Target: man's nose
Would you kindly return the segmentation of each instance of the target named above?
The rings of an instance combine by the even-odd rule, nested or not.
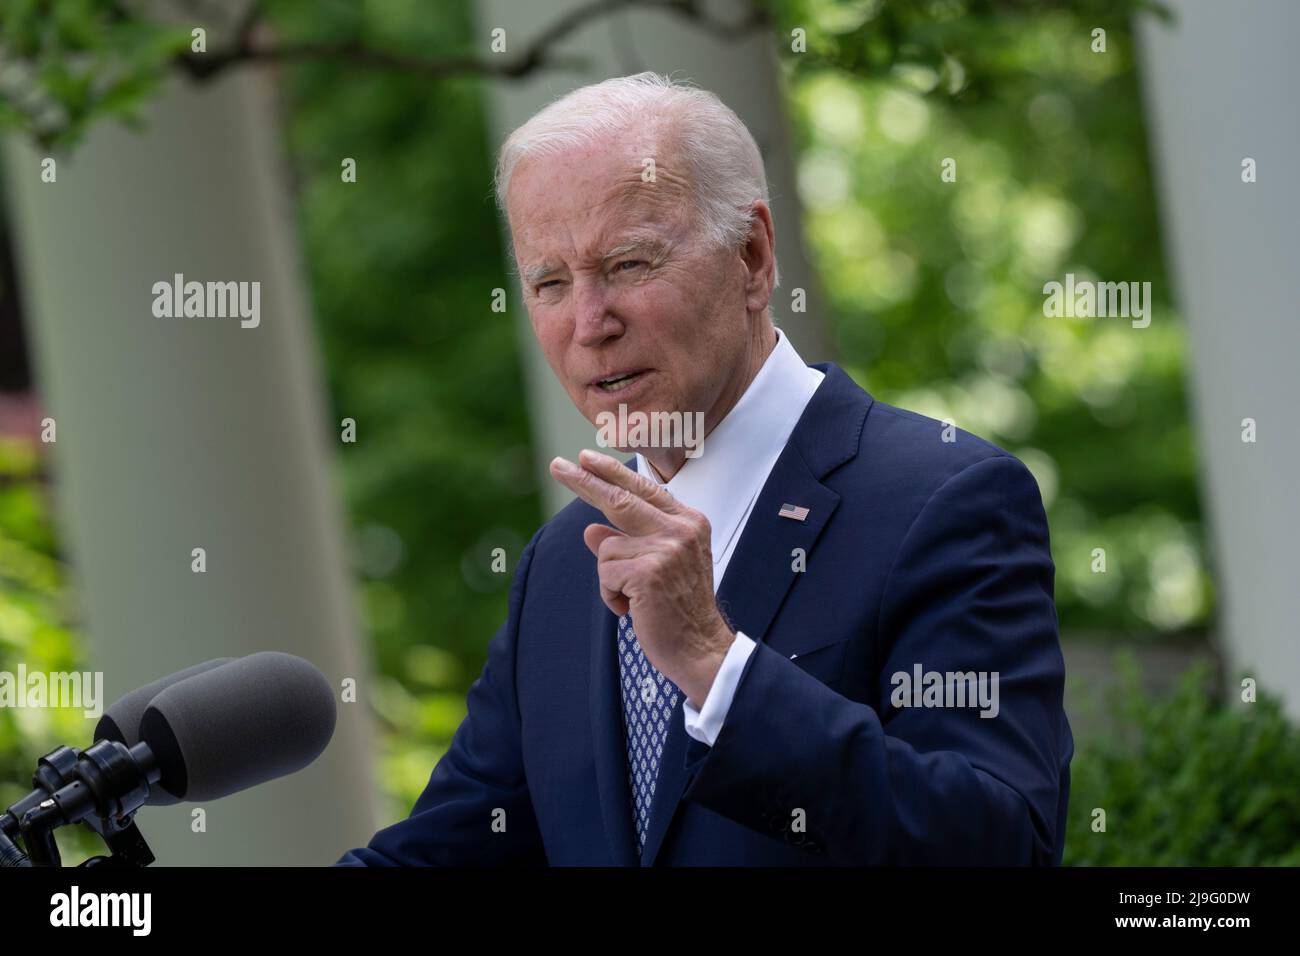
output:
[[[574,322],[575,326],[574,339],[580,345],[590,347],[598,346],[611,339],[616,338],[624,332],[624,325],[611,309],[612,303],[609,291],[601,282],[579,279],[575,284],[573,291]]]

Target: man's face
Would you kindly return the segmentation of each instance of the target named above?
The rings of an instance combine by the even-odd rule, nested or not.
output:
[[[552,157],[526,158],[514,170],[506,200],[529,319],[547,360],[580,412],[595,425],[600,412],[635,411],[704,412],[706,432],[716,424],[723,404],[735,401],[734,385],[745,373],[750,324],[746,307],[746,265],[736,250],[710,249],[697,234],[681,167],[672,153],[623,148],[613,141]],[[655,158],[654,182],[643,181],[643,156]]]

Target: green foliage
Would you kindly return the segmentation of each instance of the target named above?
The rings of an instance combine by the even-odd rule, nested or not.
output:
[[[0,127],[20,128],[48,148],[74,146],[91,123],[109,117],[136,124],[141,110],[177,54],[189,48],[189,29],[125,14],[114,5],[97,0],[8,0],[0,6],[0,109]]]
[[[341,483],[356,539],[362,610],[381,676],[373,701],[385,732],[384,779],[391,796],[390,817],[405,816],[465,713],[465,692],[482,668],[488,641],[505,617],[509,575],[491,572],[491,551],[504,548],[510,574],[542,516],[529,445],[528,417],[514,319],[490,309],[493,288],[513,289],[504,267],[501,235],[491,198],[491,165],[481,85],[468,82],[431,83],[331,62],[296,66],[284,72],[290,153],[299,195],[302,234],[334,418],[357,420],[357,443],[340,445]],[[275,13],[276,34],[286,42],[361,30],[373,43],[421,50],[430,55],[452,51],[471,34],[467,8],[451,4],[436,18],[411,4],[366,4],[358,7],[286,5]],[[357,161],[357,182],[340,180],[344,157]]]
[[[84,649],[75,634],[64,566],[56,551],[50,514],[35,443],[0,436],[0,671],[16,673],[20,662],[29,672],[84,671]],[[87,722],[81,709],[0,707],[0,809],[27,793],[37,759],[61,744],[85,744]],[[58,838],[66,863],[74,864],[103,849],[103,843],[87,830],[59,830]]]
[[[811,307],[828,318],[841,356],[858,380],[879,398],[961,426],[1018,454],[1035,474],[1048,505],[1062,629],[1149,635],[1204,627],[1213,605],[1200,519],[1195,454],[1184,390],[1185,339],[1161,257],[1157,216],[1126,4],[929,3],[889,4],[793,0],[779,5],[778,37],[806,28],[810,55],[782,52],[797,139],[799,193],[805,209],[804,228],[824,293]],[[1045,318],[1043,285],[1068,273],[1098,281],[1151,282],[1150,327],[1134,329],[1125,318]],[[1093,52],[1092,30],[1106,29],[1106,52]],[[955,160],[956,182],[941,178],[944,160]],[[1094,549],[1105,549],[1105,573],[1094,571]]]
[[[1107,698],[1116,731],[1113,737],[1082,741],[1072,765],[1072,782],[1064,863],[1075,865],[1145,866],[1300,866],[1300,731],[1289,722],[1276,699],[1262,694],[1256,702],[1225,706],[1206,693],[1207,673],[1203,666],[1191,669],[1167,698],[1154,698],[1141,687],[1133,659],[1127,655],[1120,657],[1123,682]],[[1092,831],[1094,807],[1105,810],[1106,833]]]

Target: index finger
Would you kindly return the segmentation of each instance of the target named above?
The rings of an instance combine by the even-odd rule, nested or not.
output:
[[[630,492],[660,510],[670,514],[681,514],[684,508],[663,485],[627,467],[615,458],[590,449],[585,449],[580,452],[579,462],[582,466],[595,473],[609,482]]]
[[[667,520],[666,514],[632,492],[608,481],[593,471],[568,461],[560,456],[551,461],[550,470],[554,477],[586,502],[601,511],[614,526],[625,533],[636,535],[650,534],[663,530]]]

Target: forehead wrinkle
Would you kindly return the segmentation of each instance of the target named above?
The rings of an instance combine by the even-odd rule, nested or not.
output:
[[[629,235],[631,239],[619,246],[595,253],[589,252],[581,258],[585,261],[601,261],[643,246],[652,245],[662,248],[672,244],[672,236],[679,234],[684,224],[678,220],[686,209],[687,190],[681,177],[656,162],[654,183],[642,180],[642,166],[639,161],[628,163],[605,195],[577,206],[573,214],[586,219],[603,218],[613,220],[597,230],[600,237],[611,233]],[[522,277],[527,284],[534,284],[562,268],[560,264],[548,259],[523,270]]]
[[[597,237],[578,258],[580,262],[588,263],[605,262],[614,257],[640,249],[653,250],[658,253],[674,244],[674,239],[681,231],[680,224],[668,220],[657,210],[653,210],[649,216],[627,223],[633,214],[612,216],[616,221],[608,224],[597,233]],[[532,284],[561,269],[560,265],[548,258],[539,263],[526,268],[523,273],[525,281]]]
[[[630,207],[644,206],[652,209],[676,212],[685,205],[689,195],[684,181],[661,167],[657,167],[654,182],[643,181],[639,168],[615,185],[602,204],[622,201]]]
[[[594,244],[599,255],[593,257],[602,261],[638,249],[651,247],[661,249],[673,244],[675,239],[683,230],[683,215],[685,205],[676,190],[658,190],[645,188],[654,185],[643,182],[638,174],[619,183],[601,203],[611,220],[600,230],[599,237],[610,236],[609,242],[617,242],[613,247],[605,245],[602,253],[600,241]],[[615,208],[610,205],[616,202],[620,203]]]
[[[615,247],[607,249],[601,256],[601,260],[605,261],[648,247],[652,245],[652,240],[644,239],[635,239],[621,244]]]

